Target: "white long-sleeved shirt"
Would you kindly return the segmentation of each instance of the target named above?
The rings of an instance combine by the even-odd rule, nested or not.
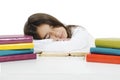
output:
[[[90,47],[93,47],[94,45],[94,39],[88,32],[85,28],[81,27],[77,27],[73,29],[72,30],[72,36],[70,40],[66,41],[53,41],[52,39],[38,40],[34,40],[34,48],[35,52],[47,51],[48,52],[72,52],[76,51],[83,52],[89,52]]]

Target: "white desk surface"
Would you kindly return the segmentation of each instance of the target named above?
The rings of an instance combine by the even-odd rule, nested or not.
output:
[[[1,70],[2,78],[4,79],[0,79],[1,80],[14,80],[14,78],[18,80],[23,80],[20,78],[23,78],[31,80],[36,79],[41,80],[39,79],[46,80],[62,80],[60,79],[69,80],[80,80],[81,78],[85,80],[91,80],[89,79],[95,80],[93,79],[102,80],[100,79],[108,80],[106,79],[113,80],[114,77],[114,80],[118,79],[119,80],[120,80],[120,65],[116,64],[97,63],[88,62],[87,63],[83,57],[38,57],[38,58],[34,60],[30,60],[14,61],[1,63]]]

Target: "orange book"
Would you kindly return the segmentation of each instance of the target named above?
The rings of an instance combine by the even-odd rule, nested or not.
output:
[[[87,54],[86,57],[86,61],[89,62],[95,62],[108,63],[116,64],[120,64],[120,56],[110,55],[96,54]]]

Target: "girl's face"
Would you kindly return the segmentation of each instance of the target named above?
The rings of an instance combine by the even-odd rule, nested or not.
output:
[[[61,27],[54,28],[54,27],[47,24],[43,24],[38,27],[37,28],[37,32],[42,39],[48,39],[59,40],[63,40],[67,39],[67,35],[68,37],[67,32],[65,28],[61,26]]]

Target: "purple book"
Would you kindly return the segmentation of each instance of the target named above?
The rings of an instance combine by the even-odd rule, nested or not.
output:
[[[32,36],[22,35],[0,35],[0,44],[6,44],[19,43],[31,43],[33,41],[33,37]]]
[[[15,61],[22,60],[35,59],[36,59],[37,55],[35,54],[18,54],[20,55],[16,55],[4,56],[0,56],[0,62]]]

